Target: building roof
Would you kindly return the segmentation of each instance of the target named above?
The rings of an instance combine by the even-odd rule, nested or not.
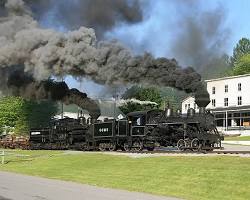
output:
[[[214,112],[218,112],[229,111],[239,111],[246,110],[250,110],[250,106],[231,106],[229,107],[222,107],[214,108],[210,108],[208,109]]]
[[[243,75],[231,76],[218,78],[214,79],[210,79],[204,81],[206,82],[210,82],[224,80],[237,78],[246,77],[250,77],[250,74],[245,74]]]
[[[113,101],[100,101],[99,99],[98,104],[99,106],[101,111],[101,115],[104,116],[110,117],[114,117],[114,113],[116,118],[117,117],[120,115],[121,115],[125,116],[123,112],[119,109],[118,105],[116,105],[116,108]],[[63,110],[68,113],[78,113],[80,109],[76,105],[72,104],[68,105],[64,105]],[[60,114],[62,112],[61,109],[61,105],[59,102],[58,106],[58,110],[57,114]],[[85,110],[81,110],[83,111],[83,114],[87,114],[89,113]]]
[[[184,99],[181,101],[183,102],[190,98],[196,98],[193,96],[189,96]]]

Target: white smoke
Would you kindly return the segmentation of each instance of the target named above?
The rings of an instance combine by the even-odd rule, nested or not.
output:
[[[125,99],[127,100],[122,99],[117,102],[118,106],[121,106],[129,103],[133,103],[143,105],[153,105],[157,106],[158,104],[156,102],[148,101],[141,101],[137,99],[131,98],[133,99]]]

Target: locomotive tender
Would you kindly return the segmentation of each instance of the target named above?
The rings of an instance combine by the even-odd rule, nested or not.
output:
[[[180,150],[184,150],[189,149],[194,151],[203,150],[209,151],[217,148],[221,148],[221,141],[223,137],[219,135],[215,125],[213,114],[201,107],[199,113],[195,113],[195,110],[191,108],[188,111],[187,115],[183,115],[178,112],[174,113],[172,109],[160,110],[154,110],[134,112],[127,114],[126,118],[120,120],[110,119],[106,119],[102,122],[91,119],[86,120],[83,116],[78,119],[65,118],[51,121],[50,127],[39,129],[32,129],[30,132],[30,138],[29,140],[31,149],[64,149],[87,150],[116,151],[114,150],[120,149],[126,151],[140,151],[144,149],[151,151],[158,147],[167,147],[171,146],[176,147]]]

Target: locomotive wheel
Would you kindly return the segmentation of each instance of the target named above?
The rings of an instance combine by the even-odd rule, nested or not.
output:
[[[185,146],[186,148],[186,144],[185,140],[181,139],[177,142],[177,146],[178,150],[184,150]]]
[[[128,150],[129,152],[131,148],[130,147],[129,143],[125,142],[123,145],[123,149],[128,152]]]
[[[193,151],[198,151],[199,149],[200,143],[198,139],[196,138],[191,141],[191,146]]]
[[[84,151],[90,150],[89,149],[89,145],[86,143],[85,143],[81,146],[81,150]]]
[[[115,151],[116,149],[116,144],[114,143],[110,143],[109,145],[109,149],[108,147],[109,151]]]
[[[132,150],[137,151],[142,151],[143,149],[143,143],[139,141],[135,141],[137,142],[134,142],[132,146]]]
[[[99,150],[102,151],[106,151],[106,147],[104,146],[107,146],[103,143],[100,143],[99,146]]]

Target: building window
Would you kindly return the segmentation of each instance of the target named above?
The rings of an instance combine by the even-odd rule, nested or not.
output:
[[[215,87],[212,87],[212,94],[215,94]]]
[[[228,91],[228,85],[225,85],[225,93],[229,92]]]
[[[190,109],[190,104],[188,104],[188,109]]]
[[[185,110],[187,110],[187,104],[185,104]]]
[[[238,91],[241,91],[241,83],[238,83]]]
[[[227,107],[228,105],[228,98],[224,98],[224,106]]]
[[[215,99],[212,99],[212,106],[215,107],[216,107],[216,103]]]
[[[238,105],[242,105],[242,97],[240,95],[238,98]]]

